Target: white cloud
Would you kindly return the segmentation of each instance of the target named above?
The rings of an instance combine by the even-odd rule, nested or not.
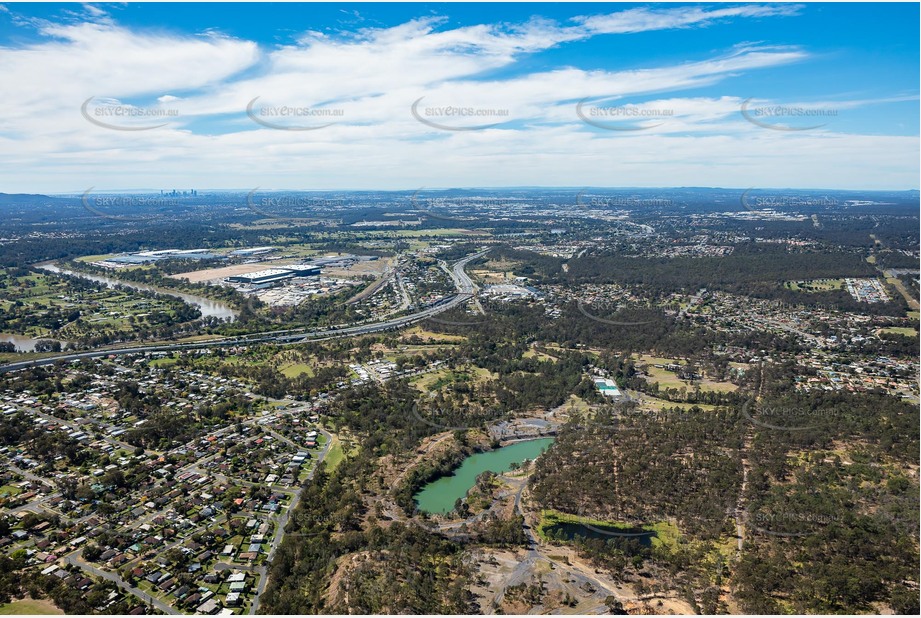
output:
[[[693,6],[659,9],[637,8],[604,15],[578,17],[574,19],[592,32],[604,34],[623,34],[699,26],[705,26],[717,21],[743,17],[748,18],[786,16],[795,15],[802,9],[802,5],[788,4],[775,4],[771,5],[746,5],[713,9]]]
[[[100,11],[95,22],[39,25],[44,41],[21,48],[0,48],[0,80],[12,94],[0,102],[0,178],[5,190],[40,191],[173,186],[311,188],[410,188],[419,186],[588,185],[688,185],[876,187],[915,185],[918,138],[837,134],[827,129],[794,135],[757,128],[738,113],[745,96],[730,89],[731,78],[807,60],[810,54],[799,48],[745,44],[692,61],[612,71],[565,66],[527,73],[513,70],[520,57],[593,36],[707,26],[723,20],[796,15],[797,5],[744,5],[739,7],[638,9],[578,18],[569,25],[538,19],[515,25],[485,24],[451,28],[440,18],[416,19],[397,26],[334,34],[303,31],[293,44],[270,48],[209,32],[198,36],[124,28]],[[80,105],[91,96],[95,107],[108,98],[129,108],[176,109],[180,115],[151,121],[163,128],[134,132],[110,131],[81,118]],[[295,118],[295,125],[334,124],[318,131],[275,131],[252,122],[243,111],[256,96],[260,105],[342,109],[341,117]],[[600,130],[579,120],[575,104],[584,100],[595,106],[631,106],[646,110],[670,110],[668,119],[653,118],[627,123],[651,128],[633,133]],[[468,107],[508,111],[509,124],[496,117],[442,118],[438,123],[459,127],[501,122],[496,128],[479,131],[438,131],[414,119],[409,106],[421,97],[426,107]],[[877,100],[848,99],[820,104],[842,110],[904,98],[880,96]],[[725,88],[723,95],[684,97],[681,91],[706,86]]]
[[[253,65],[259,56],[256,43],[225,38],[178,37],[134,31],[106,24],[84,23],[75,25],[45,25],[41,32],[52,40],[15,49],[0,49],[0,80],[8,94],[0,100],[0,131],[21,135],[24,141],[38,134],[86,130],[90,126],[79,115],[80,106],[88,97],[108,97],[121,99],[136,96],[161,96],[165,93],[194,89],[218,83]]]

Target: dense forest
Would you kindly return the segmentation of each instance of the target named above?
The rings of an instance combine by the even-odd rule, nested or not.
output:
[[[411,415],[413,397],[404,385],[360,389],[330,411],[337,425],[346,426],[361,438],[360,448],[331,472],[326,472],[322,463],[312,482],[306,485],[300,504],[291,517],[285,538],[271,566],[269,585],[263,598],[262,613],[392,613],[472,613],[476,611],[468,591],[468,581],[473,575],[465,565],[463,547],[417,526],[397,523],[387,526],[362,527],[362,519],[368,515],[362,496],[371,490],[377,459],[388,453],[402,453],[414,447],[423,436],[431,434],[433,429]],[[339,586],[347,586],[347,602],[343,594],[328,590],[331,578],[338,572],[346,578]]]
[[[711,612],[719,608],[704,606],[715,583],[707,566],[717,552],[720,539],[736,537],[733,515],[742,517],[746,527],[745,549],[738,562],[729,554],[732,590],[747,613],[859,613],[886,604],[901,612],[917,609],[918,593],[905,585],[917,573],[918,525],[918,480],[899,472],[917,459],[919,414],[916,407],[887,397],[858,397],[840,394],[798,394],[765,387],[765,400],[708,411],[694,408],[642,415],[624,405],[569,424],[547,454],[538,460],[532,483],[534,499],[545,508],[638,526],[672,522],[690,542],[686,553],[663,548],[651,553],[651,560],[690,601]],[[586,550],[606,562],[597,545]],[[745,513],[736,513],[737,504],[746,504]],[[778,375],[766,376],[772,385]]]

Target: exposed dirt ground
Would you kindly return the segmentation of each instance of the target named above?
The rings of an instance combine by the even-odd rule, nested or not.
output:
[[[171,278],[180,279],[187,279],[193,283],[197,283],[225,278],[231,276],[246,274],[275,267],[282,268],[286,265],[298,262],[297,260],[286,259],[282,260],[272,260],[246,264],[240,264],[170,275]],[[323,268],[322,275],[330,277],[347,278],[365,275],[380,275],[390,263],[389,258],[382,258],[376,261],[358,262],[347,268]]]
[[[524,514],[529,545],[518,549],[504,549],[470,545],[470,564],[479,577],[470,589],[484,614],[608,614],[607,598],[614,596],[630,614],[694,614],[692,607],[673,592],[638,595],[629,583],[620,582],[580,557],[572,547],[547,544],[534,533],[539,514],[529,504],[526,486],[530,468],[497,476],[495,487],[484,496],[480,493],[474,500],[478,506],[467,519],[445,516],[431,516],[426,522],[417,517],[407,517],[390,496],[390,489],[399,486],[411,469],[425,461],[430,461],[446,450],[457,447],[452,433],[447,432],[427,438],[412,456],[399,459],[388,456],[381,459],[374,485],[377,490],[367,497],[369,515],[378,513],[384,516],[373,524],[387,526],[397,521],[410,525],[418,525],[460,540],[481,527],[484,517],[494,515],[506,520],[517,513]],[[340,557],[327,598],[342,600],[347,591],[345,581],[358,564],[371,558],[366,552]],[[492,503],[484,508],[483,499],[492,497]]]
[[[176,279],[187,279],[193,283],[198,283],[218,279],[222,279],[231,276],[242,275],[259,271],[274,267],[280,266],[279,262],[268,261],[248,264],[239,264],[216,268],[207,269],[172,275],[170,277]]]

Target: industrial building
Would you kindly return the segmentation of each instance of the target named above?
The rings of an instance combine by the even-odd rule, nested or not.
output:
[[[102,265],[133,265],[144,264],[161,260],[174,259],[185,259],[204,260],[222,258],[206,249],[180,250],[171,249],[169,250],[145,251],[121,255],[109,258],[99,263]]]
[[[338,255],[330,255],[312,258],[311,261],[314,265],[328,267],[346,267],[357,262],[376,261],[379,256],[361,256],[350,254],[342,254]]]
[[[321,268],[310,264],[299,264],[293,265],[262,270],[256,272],[240,275],[231,276],[226,278],[226,282],[237,284],[244,285],[252,289],[261,289],[269,287],[281,281],[298,277],[320,276]]]
[[[309,263],[304,263],[279,266],[251,273],[227,277],[225,281],[233,284],[244,285],[251,289],[263,289],[285,280],[300,277],[308,277],[321,275],[321,267],[345,267],[360,261],[372,261],[377,260],[378,256],[359,256],[351,254],[342,254],[340,255],[329,255],[310,259]],[[257,247],[252,250],[259,250],[274,249],[270,247]]]
[[[511,301],[537,297],[539,294],[536,288],[510,284],[496,284],[487,286],[483,291],[483,296],[490,298],[494,298],[501,301]]]
[[[275,250],[275,247],[269,246],[262,246],[260,247],[256,247],[239,249],[235,250],[230,253],[231,256],[249,256],[258,255],[262,254],[269,253]]]
[[[280,270],[286,270],[292,272],[294,277],[303,277],[316,276],[320,275],[321,269],[319,265],[313,264],[292,264],[294,265],[280,266],[276,268]]]

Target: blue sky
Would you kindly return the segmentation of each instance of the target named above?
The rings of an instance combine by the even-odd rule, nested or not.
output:
[[[908,189],[919,187],[919,6],[911,3],[517,4],[412,3],[408,4],[8,4],[0,4],[0,80],[7,93],[0,105],[0,192],[59,192],[170,187],[296,189],[402,189],[475,186],[686,186]]]

